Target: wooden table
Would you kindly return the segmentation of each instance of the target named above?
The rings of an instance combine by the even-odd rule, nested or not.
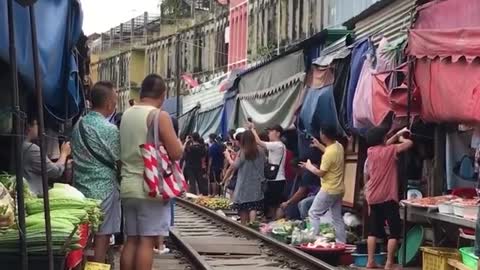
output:
[[[448,259],[448,264],[454,268],[454,269],[463,270],[471,270],[470,268],[465,265],[461,262],[457,260],[453,259]]]

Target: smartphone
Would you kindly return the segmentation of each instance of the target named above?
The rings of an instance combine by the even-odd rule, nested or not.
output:
[[[309,133],[306,133],[305,135],[307,140],[313,140],[314,138],[314,136]]]

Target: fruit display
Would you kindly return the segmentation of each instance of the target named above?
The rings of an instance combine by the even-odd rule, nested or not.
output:
[[[230,209],[230,202],[228,199],[221,197],[211,197],[201,196],[195,200],[195,203],[202,206],[215,210],[225,210]]]

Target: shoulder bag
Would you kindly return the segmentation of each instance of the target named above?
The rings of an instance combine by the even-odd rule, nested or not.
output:
[[[149,198],[165,201],[181,196],[187,189],[187,184],[185,178],[178,162],[171,161],[169,156],[164,146],[160,142],[158,133],[159,127],[158,123],[159,119],[159,110],[156,110],[153,119],[153,124],[150,122],[148,130],[146,143],[139,146],[140,148],[144,163],[144,181],[143,186],[145,192]]]
[[[285,152],[285,146],[283,146],[282,149],[282,156],[280,160],[279,164],[272,164],[268,162],[268,158],[267,157],[267,162],[265,165],[264,171],[264,175],[267,180],[276,180],[280,167],[284,158]]]

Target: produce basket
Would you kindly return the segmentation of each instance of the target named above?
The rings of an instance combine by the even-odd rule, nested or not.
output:
[[[82,249],[78,250],[71,251],[67,256],[66,261],[66,265],[68,269],[70,269],[74,268],[79,265],[82,261],[83,259],[84,249],[86,246],[88,240],[89,232],[89,224],[81,224],[78,229],[80,234],[80,239],[79,244],[82,245]]]
[[[460,252],[462,257],[462,262],[469,268],[473,270],[477,270],[478,258],[474,253],[474,248],[472,247],[463,247],[465,248],[460,248]]]
[[[450,248],[425,247],[421,248],[423,256],[422,270],[449,270],[453,268],[448,264],[448,259],[460,259],[460,254],[459,256],[458,250]]]

